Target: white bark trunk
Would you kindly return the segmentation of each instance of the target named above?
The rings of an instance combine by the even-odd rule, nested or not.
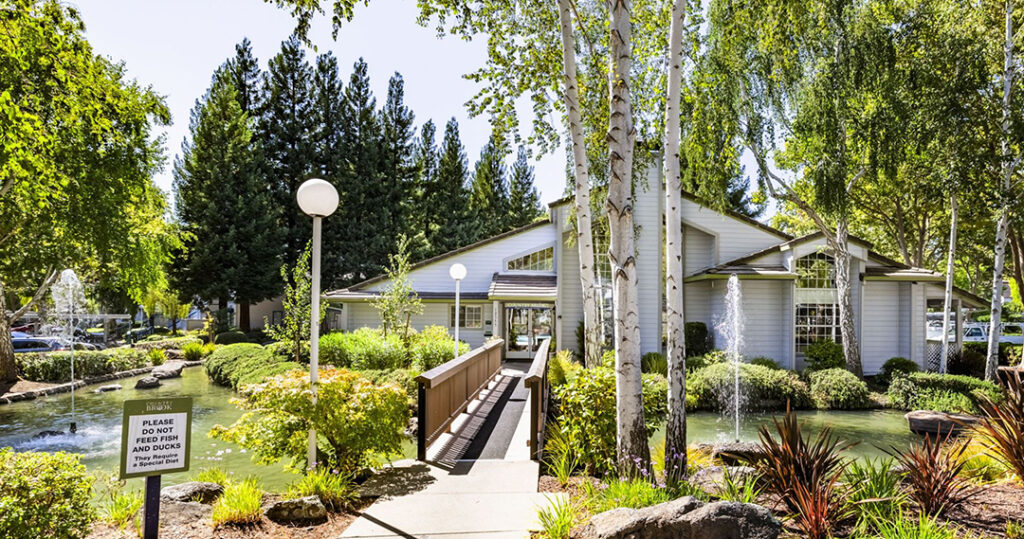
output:
[[[951,214],[949,242],[944,297],[943,321],[941,347],[939,367],[939,372],[944,374],[947,370],[949,348],[950,314],[952,306],[955,265],[955,254],[957,237],[958,215],[958,203],[956,193],[950,196],[950,208]]]
[[[650,457],[644,420],[640,359],[640,340],[635,253],[632,184],[632,171],[635,134],[631,105],[630,84],[631,64],[631,28],[629,0],[610,0],[610,36],[611,66],[609,80],[610,106],[609,130],[607,134],[610,168],[610,174],[606,207],[610,233],[609,255],[613,277],[614,341],[616,357],[617,447],[621,473],[627,475],[650,474]]]
[[[837,223],[835,237],[832,245],[835,256],[835,274],[840,320],[840,324],[846,368],[851,372],[859,377],[863,375],[858,339],[852,303],[851,260],[848,243],[848,224],[845,218],[840,218]]]
[[[578,81],[575,54],[575,41],[572,29],[570,0],[558,0],[563,55],[564,87],[563,99],[568,118],[570,139],[572,148],[575,187],[574,207],[576,215],[577,236],[583,304],[584,326],[584,362],[589,367],[599,365],[602,345],[600,312],[598,303],[590,199],[590,184],[578,92]]]
[[[1001,152],[1003,160],[1002,168],[1001,203],[997,225],[994,250],[995,254],[993,272],[990,326],[989,330],[988,353],[986,364],[986,380],[996,382],[999,359],[999,344],[1001,332],[1002,297],[1006,242],[1009,224],[1009,192],[1013,169],[1010,143],[1012,88],[1014,73],[1013,59],[1014,53],[1012,12],[1013,14],[1013,0],[1005,0],[1005,30],[1002,117],[1002,133]]]
[[[686,374],[683,266],[682,259],[683,254],[681,220],[680,132],[680,98],[682,78],[682,38],[686,15],[686,0],[673,0],[669,42],[669,67],[666,98],[665,167],[666,287],[667,355],[669,388],[664,463],[666,478],[672,483],[685,476],[687,463],[686,444],[685,378]]]

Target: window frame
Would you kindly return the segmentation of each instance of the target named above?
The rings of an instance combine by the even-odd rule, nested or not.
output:
[[[520,273],[539,273],[548,274],[556,272],[555,249],[555,244],[551,243],[543,246],[513,255],[503,260],[503,267],[505,272]],[[541,268],[531,267],[525,267],[527,265],[547,262],[549,262],[548,267]],[[513,263],[523,260],[526,259],[524,267],[516,268],[513,267]],[[529,257],[537,255],[537,262],[531,262]],[[545,256],[547,252],[551,253],[549,257]]]
[[[810,345],[825,340],[830,340],[842,344],[842,335],[839,314],[838,303],[797,303],[794,309],[794,349],[797,354],[803,354]]]
[[[484,325],[484,305],[480,304],[466,304],[460,303],[459,308],[460,308],[459,329],[482,329]],[[455,328],[455,304],[449,304],[449,313],[448,328]],[[467,325],[471,317],[467,314],[472,310],[477,312],[474,325]]]

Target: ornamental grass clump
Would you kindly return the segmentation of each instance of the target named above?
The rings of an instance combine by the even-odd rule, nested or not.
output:
[[[1013,471],[1019,481],[1024,479],[1024,384],[1019,376],[1013,374],[1005,378],[1005,397],[998,401],[983,395],[979,406],[982,412],[982,419],[975,427],[976,439],[986,448],[989,455]]]
[[[953,440],[952,432],[944,437],[925,435],[921,443],[911,444],[909,449],[903,450],[893,447],[890,452],[905,471],[904,480],[909,498],[925,516],[939,516],[946,512],[959,506],[977,494],[979,490],[963,472],[966,465],[964,457],[967,446],[966,442]]]
[[[875,527],[875,522],[880,519],[886,521],[899,518],[908,499],[900,486],[903,475],[893,470],[893,459],[880,459],[866,462],[852,461],[844,473],[841,480],[844,486],[844,499],[849,509],[857,518],[854,536],[870,536]]]
[[[263,492],[255,478],[247,478],[246,480],[226,486],[222,495],[215,503],[212,509],[212,521],[215,526],[227,524],[238,525],[256,524],[261,518],[261,510]]]
[[[204,356],[204,344],[197,342],[192,342],[183,347],[182,352],[183,356],[186,361],[200,361]]]
[[[339,511],[351,508],[358,498],[357,486],[352,475],[329,470],[321,466],[306,473],[303,478],[293,483],[289,488],[288,493],[289,497],[298,498],[309,496],[317,496],[329,511]]]
[[[215,426],[210,433],[213,437],[238,444],[252,452],[254,460],[263,463],[273,463],[285,459],[288,467],[295,470],[305,470],[309,428],[314,428],[318,436],[318,463],[331,470],[350,473],[370,464],[375,456],[400,455],[409,413],[405,391],[396,384],[375,385],[355,372],[329,367],[320,369],[317,404],[311,403],[309,373],[297,370],[271,377],[264,382],[242,387],[240,397],[231,401],[246,412],[231,427]]]

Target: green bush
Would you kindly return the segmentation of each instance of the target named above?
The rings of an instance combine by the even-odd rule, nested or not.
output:
[[[204,358],[210,356],[217,349],[217,345],[213,343],[205,343],[202,347],[202,354]]]
[[[705,323],[697,321],[684,323],[684,334],[686,345],[686,354],[688,357],[704,355],[713,348],[711,340],[711,336]]]
[[[555,354],[549,362],[548,369],[548,381],[554,387],[560,386],[575,378],[582,368],[582,366],[573,360],[573,354],[568,350],[562,350]]]
[[[947,374],[917,372],[904,375],[896,374],[889,387],[888,396],[891,406],[898,409],[909,410],[934,410],[954,413],[958,412],[977,413],[979,403],[984,395],[996,402],[1001,402],[1003,398],[1002,390],[996,384],[968,376]]]
[[[759,356],[753,358],[748,361],[749,364],[754,365],[762,366],[774,370],[779,370],[784,369],[776,361],[770,358],[763,356]]]
[[[967,376],[978,378],[983,378],[985,374],[985,370],[987,359],[987,345],[984,343],[964,343],[964,347],[961,351],[951,354],[947,363],[947,372],[951,374]]]
[[[115,348],[101,351],[74,351],[75,375],[79,379],[145,367],[149,359],[141,350],[129,348]],[[72,353],[63,352],[17,354],[15,357],[23,377],[28,380],[43,382],[70,382],[71,361]]]
[[[238,388],[244,385],[262,382],[265,378],[295,369],[303,369],[302,365],[292,362],[282,361],[270,353],[266,348],[254,343],[239,343],[222,346],[218,346],[215,352],[205,361],[204,366],[208,375],[216,384]]]
[[[1013,344],[1008,342],[999,342],[999,361],[1001,365],[1016,365],[1020,363],[1022,350],[1022,346]],[[964,349],[974,352],[971,356],[972,361],[979,355],[982,359],[982,364],[987,356],[988,350],[986,342],[969,342],[963,344]],[[981,367],[979,376],[983,376],[985,368]],[[972,372],[959,373],[964,374],[976,375]]]
[[[147,354],[147,358],[151,365],[155,366],[159,366],[163,364],[166,360],[165,350],[161,349],[150,349]]]
[[[907,374],[919,371],[919,367],[916,362],[902,357],[893,357],[886,361],[879,372],[879,377],[882,382],[889,383],[896,373]]]
[[[842,345],[829,339],[827,339],[811,343],[805,351],[807,370],[811,371],[845,367],[845,359]]]
[[[67,453],[15,452],[8,448],[0,449],[0,537],[32,539],[38,537],[84,538],[88,535],[95,512],[90,503],[92,492],[93,478],[79,461],[80,456]]]
[[[602,475],[614,471],[616,464],[616,435],[615,374],[613,369],[605,367],[597,367],[586,370],[585,375],[578,376],[561,386],[552,389],[559,402],[560,412],[557,422],[557,428],[565,441],[578,455],[580,463],[587,468],[589,473]],[[648,433],[654,432],[665,413],[667,394],[667,381],[658,375],[645,375],[643,381],[644,416]]]
[[[409,341],[409,351],[413,367],[423,371],[429,370],[453,359],[454,338],[450,336],[448,330],[442,326],[434,325],[425,327],[421,332],[410,337]],[[459,355],[469,352],[470,348],[467,343],[459,342]]]
[[[200,361],[204,356],[204,346],[200,343],[196,342],[194,343],[190,343],[182,349],[183,356],[186,361]]]
[[[869,405],[869,391],[866,384],[855,375],[841,367],[811,372],[809,378],[811,395],[817,408],[847,410],[864,408]]]
[[[273,355],[281,361],[290,361],[295,362],[295,351],[293,342],[281,341],[266,344],[265,348]],[[310,363],[310,345],[308,341],[301,341],[299,347],[299,358],[298,362],[306,364]],[[319,360],[320,364],[324,364],[324,356],[322,350],[319,354]]]
[[[779,409],[784,409],[788,400],[794,409],[809,408],[812,403],[808,387],[795,373],[784,370],[776,370],[761,366],[742,363],[739,366],[741,393],[744,401],[742,405],[744,409],[757,411]],[[686,383],[688,395],[693,394],[695,401],[695,408],[703,410],[723,410],[729,408],[734,391],[734,366],[730,363],[718,363],[698,370],[688,375]]]
[[[406,393],[395,385],[387,384],[377,386],[355,372],[328,367],[321,370],[316,405],[310,405],[308,373],[294,371],[270,378],[263,383],[246,387],[241,391],[243,398],[233,401],[246,412],[230,427],[215,426],[209,433],[213,437],[238,444],[252,452],[256,461],[269,464],[287,458],[290,469],[301,470],[305,468],[309,428],[314,428],[318,436],[318,461],[327,469],[348,473],[354,472],[366,466],[379,456],[389,457],[400,454],[409,414]]]
[[[380,385],[388,383],[396,384],[404,390],[410,400],[414,402],[418,397],[418,385],[415,379],[422,373],[415,369],[397,369],[395,370],[371,370],[355,371],[375,385]]]
[[[325,335],[319,339],[320,363],[359,370],[394,369],[409,366],[409,357],[400,336],[392,333],[385,338],[379,329],[369,328],[361,328],[351,332],[338,332]]]
[[[167,350],[179,350],[191,343],[202,343],[200,338],[184,336],[180,337],[166,338],[162,337],[158,340],[135,343],[134,348],[142,350],[158,349]]]
[[[702,355],[691,356],[687,358],[687,370],[690,372],[712,365],[722,363],[726,363],[730,361],[728,353],[721,350],[711,350]]]
[[[665,355],[657,352],[651,352],[644,354],[641,358],[641,364],[642,372],[660,374],[663,376],[668,376],[668,363]]]
[[[227,332],[217,333],[214,339],[214,343],[220,345],[225,345],[250,342],[246,334],[240,331],[225,331]]]

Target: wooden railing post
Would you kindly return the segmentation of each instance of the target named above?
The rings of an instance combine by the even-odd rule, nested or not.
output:
[[[527,374],[524,378],[524,383],[530,392],[530,452],[532,461],[542,459],[543,433],[545,426],[548,391],[547,371],[550,345],[550,340],[545,340],[539,347],[532,364]]]
[[[426,388],[424,382],[418,380],[417,384],[418,388],[417,427],[417,460],[422,461],[426,461],[427,453],[427,415],[426,410],[427,406],[426,397]]]

